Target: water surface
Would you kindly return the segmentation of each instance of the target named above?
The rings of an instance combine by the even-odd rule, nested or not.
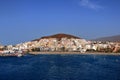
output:
[[[67,55],[59,55],[61,54],[54,55],[50,55],[46,54],[48,55],[38,55],[36,56],[32,55],[28,55],[23,57],[17,58],[19,57],[0,57],[0,80],[120,80],[120,56],[114,55],[71,55],[73,54]]]

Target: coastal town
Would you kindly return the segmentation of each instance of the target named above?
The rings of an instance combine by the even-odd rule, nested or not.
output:
[[[6,54],[23,53],[38,52],[72,52],[85,53],[90,52],[88,53],[93,52],[91,53],[95,52],[110,53],[119,53],[120,51],[120,43],[118,42],[114,42],[104,41],[106,42],[98,41],[91,41],[80,38],[72,35],[66,34],[56,34],[54,35],[42,37],[40,39],[36,39],[31,41],[26,42],[14,45],[8,45],[6,46],[0,45],[0,55],[4,56]]]

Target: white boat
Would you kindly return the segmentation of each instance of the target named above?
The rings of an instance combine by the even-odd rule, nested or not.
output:
[[[17,57],[21,57],[22,55],[23,54],[18,54]]]

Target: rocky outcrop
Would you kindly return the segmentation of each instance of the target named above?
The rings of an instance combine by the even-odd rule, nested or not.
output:
[[[120,52],[120,43],[117,43],[115,46],[114,50],[112,51],[115,53]]]

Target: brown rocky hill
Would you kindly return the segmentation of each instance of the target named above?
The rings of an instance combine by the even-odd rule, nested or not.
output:
[[[61,33],[59,34],[58,34],[47,36],[42,37],[38,39],[32,40],[35,41],[40,41],[38,40],[42,39],[55,38],[57,38],[59,40],[62,38],[69,38],[67,39],[74,38],[79,39],[81,38],[68,34]]]
[[[116,35],[114,36],[104,37],[92,40],[95,41],[107,41],[116,42],[120,42],[120,35]]]

